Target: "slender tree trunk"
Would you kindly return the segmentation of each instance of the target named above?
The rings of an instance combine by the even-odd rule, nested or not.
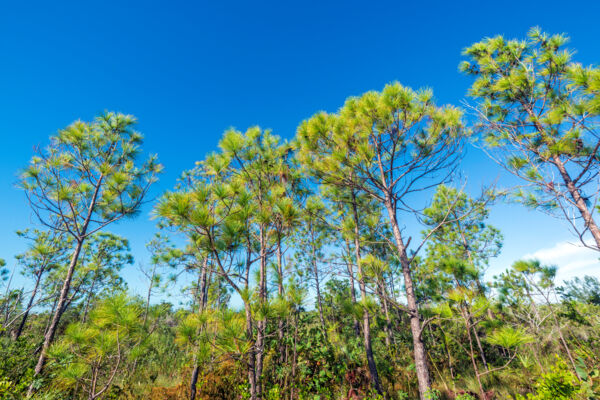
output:
[[[385,291],[385,286],[382,284],[380,288],[380,301],[382,305],[384,310],[385,320],[386,322],[384,327],[385,335],[386,346],[388,349],[388,351],[391,350],[392,342],[391,322],[388,304],[387,299],[387,295]]]
[[[392,206],[391,202],[389,198],[386,205],[397,249],[400,259],[405,286],[407,302],[410,316],[410,325],[413,341],[413,348],[415,363],[415,367],[418,381],[420,400],[426,400],[431,387],[430,375],[425,344],[422,338],[422,329],[415,291],[405,245],[398,224],[395,210]]]
[[[583,219],[585,225],[589,230],[596,244],[597,250],[600,250],[600,231],[589,210],[586,203],[581,194],[579,189],[571,177],[559,155],[552,156],[552,161],[557,168],[566,186],[568,191]],[[523,104],[524,108],[530,116],[538,132],[545,135],[545,130],[539,122],[531,107]]]
[[[35,368],[31,383],[28,389],[27,398],[31,397],[35,390],[34,386],[36,377],[42,372],[47,358],[47,352],[52,342],[58,326],[61,317],[64,311],[67,298],[75,268],[79,257],[94,210],[104,177],[102,173],[96,183],[95,189],[89,204],[86,218],[78,231],[79,235],[76,241],[77,245],[71,259],[65,280],[61,289],[59,300],[51,322],[47,330],[41,350],[39,358]],[[115,146],[111,146],[111,152],[113,147]]]
[[[64,311],[64,306],[66,302],[75,268],[83,245],[83,239],[78,239],[76,247],[71,259],[67,273],[61,290],[59,299],[51,322],[46,333],[39,358],[34,370],[33,378],[35,379],[43,370],[47,357],[47,352],[53,340],[61,317]],[[31,397],[34,391],[34,381],[32,381],[27,393],[27,397]]]
[[[280,381],[282,390],[282,395],[288,392],[289,385],[289,381],[288,381],[290,374],[284,373]],[[289,360],[289,347],[286,342],[284,349],[284,361],[280,364],[282,367],[288,364]],[[284,333],[285,337],[289,337],[289,316],[286,316],[285,323],[284,327],[285,331]]]
[[[146,299],[144,312],[143,325],[146,326],[148,316],[150,300],[151,298],[154,283],[156,268],[156,264],[154,264],[150,278],[150,282],[148,288]]]
[[[585,201],[576,185],[569,174],[564,164],[558,155],[553,156],[553,161],[559,171],[562,178],[567,188],[567,189],[583,219],[586,227],[590,232],[596,244],[597,249],[600,250],[600,230],[595,221]]]
[[[198,311],[201,313],[205,308],[207,304],[207,291],[208,293],[207,275],[208,257],[205,257],[203,263],[201,270],[199,281],[200,284],[198,290]],[[197,354],[195,354],[193,359],[194,361],[194,366],[190,382],[190,400],[195,400],[197,389],[197,384],[199,373],[200,367],[197,360]],[[147,304],[147,308],[148,306],[150,297],[151,289],[148,293]],[[144,320],[144,325],[146,322],[146,317]],[[153,277],[154,273],[155,269],[153,269]]]
[[[278,295],[280,299],[283,298],[284,291],[283,282],[283,257],[281,243],[281,235],[278,231],[277,238],[277,242],[276,255],[277,259],[278,281]],[[281,317],[278,322],[278,339],[279,361],[279,365],[283,366],[285,357],[284,330],[284,321]]]
[[[477,331],[477,327],[473,324],[472,320],[470,320],[469,323],[472,329],[476,342],[482,362],[486,371],[489,371],[489,367],[487,362],[483,348],[479,335]],[[470,315],[469,318],[471,318]]]
[[[62,311],[62,314],[64,314],[72,303],[74,299],[75,299],[81,288],[82,282],[83,284],[83,278],[82,280],[79,284],[72,292],[64,304]]]
[[[317,265],[316,260],[313,260],[313,266],[315,277],[316,291],[318,307],[321,327],[323,332],[327,331],[326,330],[325,327],[325,323],[324,319],[322,302],[318,272],[318,268]]]
[[[98,368],[99,367],[96,366],[92,367],[92,378],[91,387],[88,394],[88,400],[93,400],[95,396],[94,395],[94,394],[96,390],[98,375]]]
[[[293,348],[292,362],[291,375],[291,381],[290,400],[293,400],[295,397],[296,377],[297,361],[297,353],[298,331],[298,314],[296,310],[294,313],[294,325]]]
[[[467,311],[461,310],[467,333],[468,337],[469,345],[470,352],[469,353],[472,363],[480,391],[481,399],[484,400],[486,399],[485,391],[482,384],[477,364],[475,357],[475,353],[473,343],[472,335],[471,330],[472,332],[472,327],[469,321],[471,317],[465,313]]]
[[[248,352],[248,380],[250,387],[250,400],[259,400],[257,393],[256,371],[255,358],[255,353],[254,346],[251,346]],[[245,302],[246,329],[246,335],[248,340],[252,341],[253,336],[252,317],[251,309],[249,304]]]
[[[370,375],[372,385],[379,394],[383,394],[375,361],[372,348],[370,325],[370,316],[368,311],[365,307],[363,315],[363,338]],[[353,215],[355,224],[354,229],[354,247],[356,262],[358,269],[359,277],[359,283],[362,301],[366,303],[367,297],[366,286],[361,264],[360,238],[358,213],[355,193],[352,192],[352,200]]]
[[[263,317],[258,323],[256,346],[256,378],[257,395],[259,399],[262,398],[262,375],[265,343],[266,323],[266,318]],[[266,297],[267,254],[265,232],[265,228],[261,224],[260,231],[260,262],[259,281],[259,299],[262,304],[266,303]]]
[[[485,355],[484,351],[477,328],[476,326],[473,326],[473,331],[479,351],[483,364],[487,372],[488,370],[489,372],[489,367]]]
[[[23,294],[23,290],[19,291],[18,295],[15,301],[12,301],[12,297],[10,294],[10,289],[16,268],[16,266],[14,266],[10,278],[6,287],[6,292],[4,304],[5,306],[5,313],[3,323],[0,325],[6,327],[10,318],[11,314],[11,309],[16,310],[21,303]],[[5,333],[9,337],[9,330],[7,329]],[[12,302],[13,306],[10,306]],[[0,337],[2,334],[0,332]]]
[[[10,290],[16,267],[13,267],[11,274],[11,275],[6,286],[5,294],[4,299],[2,310],[3,314],[4,314],[3,325],[7,325],[6,324],[9,318],[10,306]]]
[[[447,338],[445,333],[443,329],[439,328],[442,334],[442,340],[447,358],[448,366],[450,371],[451,377],[453,380],[455,379],[454,368],[451,355],[447,344]]]
[[[86,300],[86,304],[84,310],[82,321],[84,324],[87,320],[87,318],[89,311],[90,306],[93,298],[94,290],[98,275],[98,271],[94,276],[94,278],[90,287],[89,293]]]
[[[449,386],[441,373],[438,367],[436,362],[433,359],[430,352],[428,350],[428,355],[429,359],[433,362],[430,363],[436,371],[445,388],[446,392],[450,392]],[[431,323],[427,325],[427,326],[429,333],[430,336],[433,343],[433,347],[436,348],[437,346],[437,337]]]
[[[203,310],[208,306],[209,296],[209,289],[212,283],[213,272],[208,266],[209,260],[206,260],[203,267],[204,271],[202,278],[202,296],[200,304]]]
[[[190,395],[189,393],[190,400],[195,400],[197,391],[197,384],[199,373],[199,368],[197,360],[197,355],[194,355],[194,367],[191,378],[190,383]]]
[[[315,240],[313,227],[310,221],[311,242],[311,253],[313,272],[315,279],[315,286],[316,290],[317,302],[321,327],[324,334],[326,332],[324,319],[323,312],[322,301],[320,287],[319,273],[316,253],[315,248]]]
[[[353,265],[349,260],[346,263],[349,275],[350,284],[350,288],[352,303],[354,306],[356,303],[356,294],[354,274]],[[358,336],[360,336],[360,326],[358,321],[353,314],[353,321],[355,333]],[[350,244],[348,240],[345,240],[346,247],[348,258],[351,254]]]
[[[34,288],[20,323],[14,336],[14,340],[19,339],[25,326],[30,310],[31,309],[40,284],[43,270],[36,276],[36,280]]]

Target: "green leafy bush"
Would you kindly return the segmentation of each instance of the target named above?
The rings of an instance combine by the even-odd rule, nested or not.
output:
[[[581,394],[581,385],[578,379],[569,369],[564,361],[557,357],[557,361],[551,368],[549,372],[541,375],[537,380],[535,384],[536,394],[529,393],[527,397],[517,396],[517,400],[571,400],[577,398],[577,394]]]

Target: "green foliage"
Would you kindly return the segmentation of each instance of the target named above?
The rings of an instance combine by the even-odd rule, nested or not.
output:
[[[0,383],[0,399],[5,400],[9,400],[16,399],[16,394],[15,392],[13,383],[7,380],[1,378]]]
[[[143,334],[141,320],[141,310],[138,304],[124,294],[119,294],[102,301],[91,313],[89,321],[85,323],[76,323],[69,325],[61,339],[51,347],[49,354],[54,372],[53,380],[56,386],[64,389],[81,388],[92,398],[97,397],[110,388],[113,383],[115,375],[121,365],[132,354],[132,350],[140,344]]]
[[[390,187],[390,191],[400,190],[404,183],[393,179],[393,173],[409,165],[411,159],[421,157],[427,159],[439,156],[440,151],[444,148],[448,151],[452,150],[463,133],[460,110],[450,106],[438,107],[433,103],[433,96],[430,90],[415,91],[398,83],[388,84],[381,92],[369,92],[360,97],[350,97],[337,114],[321,113],[302,123],[298,129],[297,135],[299,159],[310,173],[331,184],[352,186],[356,184],[356,179],[365,179],[364,183],[370,186],[381,185],[376,152],[392,150],[396,164],[390,166],[390,176],[382,177]],[[388,149],[374,147],[378,141],[387,143]],[[391,153],[384,158],[392,162]],[[444,163],[452,161],[450,156]],[[374,178],[371,183],[369,177]]]
[[[476,398],[469,394],[465,393],[466,394],[460,394],[454,398],[456,399],[454,400],[476,400]]]
[[[35,349],[35,344],[22,338],[16,342],[5,336],[0,337],[0,388],[0,399],[6,400],[11,399],[19,399],[31,378],[34,366],[34,361],[30,356]]]
[[[516,329],[509,326],[505,326],[489,335],[487,339],[489,343],[495,345],[503,347],[507,349],[515,349],[525,344],[533,342],[534,338],[530,335],[526,334],[523,330],[518,328]]]
[[[600,117],[600,97],[597,83],[600,69],[593,67],[586,68],[572,61],[573,51],[564,48],[569,39],[564,34],[549,35],[534,27],[526,40],[508,40],[501,36],[487,38],[465,49],[463,54],[469,59],[460,64],[460,70],[475,78],[468,94],[480,100],[477,108],[480,118],[478,125],[483,133],[483,138],[493,158],[524,181],[527,186],[514,191],[515,199],[529,206],[553,212],[560,217],[575,212],[587,222],[594,211],[588,207],[594,200],[587,204],[579,198],[592,199],[598,191],[597,181],[588,178],[597,174],[599,156],[597,128]],[[567,217],[575,231],[582,234],[589,224]],[[598,246],[600,239],[597,233],[592,233]]]
[[[475,279],[488,264],[490,258],[496,257],[500,252],[502,245],[502,235],[496,228],[486,223],[489,213],[488,203],[493,199],[493,194],[484,192],[480,199],[473,199],[464,192],[441,184],[437,188],[430,206],[424,210],[425,218],[424,222],[429,230],[422,233],[432,235],[427,248],[427,262],[434,264],[438,264],[446,259],[464,260],[476,271],[469,273]],[[469,275],[463,272],[463,276]]]
[[[575,301],[589,304],[600,305],[600,281],[598,278],[586,275],[581,279],[580,277],[576,277],[569,281],[565,281],[565,286],[558,288],[557,289],[565,300],[570,301]]]
[[[542,374],[537,380],[535,384],[535,393],[526,395],[528,397],[518,396],[517,399],[538,400],[571,400],[577,398],[581,391],[581,385],[576,377],[568,368],[565,362],[558,357],[556,361],[548,373]]]
[[[133,129],[136,122],[133,116],[114,113],[105,113],[89,123],[77,121],[50,138],[50,145],[33,157],[28,168],[22,173],[20,184],[25,191],[37,216],[45,226],[54,227],[75,237],[81,239],[110,223],[125,216],[133,215],[137,212],[146,193],[162,169],[153,156],[141,165],[135,165],[142,141],[142,136]]]
[[[428,400],[439,400],[441,396],[441,392],[439,390],[435,389],[430,389],[425,395],[425,399]]]

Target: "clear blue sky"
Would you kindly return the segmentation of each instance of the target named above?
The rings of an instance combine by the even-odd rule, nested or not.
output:
[[[431,86],[440,103],[461,103],[470,81],[456,71],[463,48],[484,37],[497,34],[523,38],[530,27],[538,25],[548,32],[567,32],[572,38],[570,46],[577,50],[576,59],[585,64],[600,63],[600,1],[519,1],[422,1],[264,2],[150,1],[4,2],[0,14],[0,127],[3,141],[0,151],[0,255],[12,264],[14,254],[23,250],[23,243],[16,239],[13,231],[29,226],[32,219],[23,194],[14,187],[17,171],[28,162],[34,145],[47,143],[48,136],[77,119],[89,119],[105,109],[135,114],[139,120],[139,130],[146,135],[145,150],[158,154],[167,171],[154,190],[154,196],[173,186],[178,175],[215,148],[222,131],[231,126],[241,129],[258,124],[286,138],[292,137],[299,122],[319,110],[335,111],[347,96],[382,87],[394,79],[412,87]],[[492,220],[506,235],[504,254],[492,267],[497,270],[519,257],[544,249],[552,260],[555,245],[571,238],[564,225],[546,216],[513,206],[500,206],[493,209]],[[155,230],[147,207],[139,218],[110,229],[130,238],[137,260],[148,259],[143,246]],[[474,148],[467,156],[462,169],[473,187],[493,180],[502,172]],[[130,285],[137,288],[135,273],[128,272]]]

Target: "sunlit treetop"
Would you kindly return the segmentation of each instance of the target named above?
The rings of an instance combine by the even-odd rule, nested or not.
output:
[[[326,183],[358,187],[368,190],[372,195],[382,198],[385,192],[403,195],[423,188],[427,179],[449,166],[459,154],[455,151],[460,147],[460,140],[466,133],[462,121],[462,111],[452,106],[435,106],[432,92],[428,89],[416,91],[397,83],[387,84],[381,92],[371,91],[359,97],[350,97],[336,114],[319,113],[300,125],[297,134],[298,157],[310,173],[321,179]]]
[[[123,217],[136,214],[151,184],[155,182],[162,169],[155,156],[151,156],[143,163],[138,162],[142,140],[142,135],[133,129],[136,121],[133,116],[114,113],[105,113],[91,122],[77,121],[50,138],[50,144],[44,149],[39,149],[27,168],[21,173],[20,185],[25,191],[35,214],[43,224],[68,233],[78,238],[82,238]]]
[[[586,159],[591,155],[597,156],[598,128],[600,109],[600,68],[586,67],[572,61],[573,52],[565,48],[569,38],[563,34],[549,35],[534,27],[529,33],[527,40],[507,40],[501,36],[485,39],[467,48],[463,53],[469,60],[461,63],[459,70],[476,78],[469,91],[471,97],[482,99],[481,113],[484,120],[489,123],[484,131],[487,143],[493,147],[505,146],[535,153],[530,157],[516,154],[508,161],[509,167],[517,171],[526,168],[531,161],[548,159],[555,155]],[[535,179],[536,171],[532,170],[528,173]]]

